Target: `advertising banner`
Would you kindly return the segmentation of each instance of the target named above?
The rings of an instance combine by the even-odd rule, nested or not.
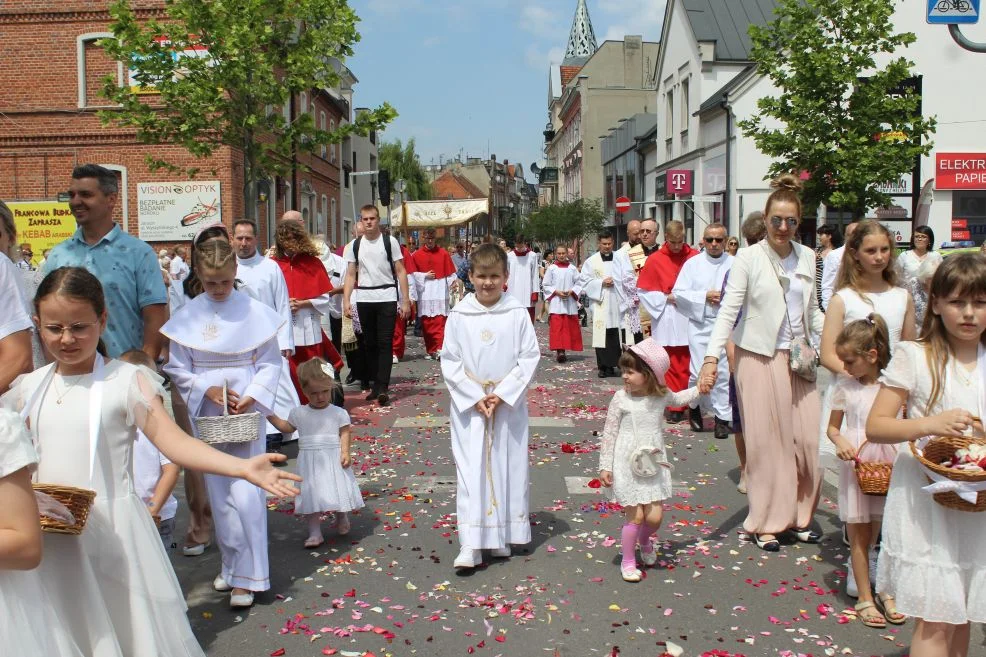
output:
[[[163,241],[190,241],[201,226],[221,221],[221,198],[220,181],[180,181],[174,182],[137,183],[138,226],[140,239],[150,242]]]
[[[17,234],[17,243],[30,243],[34,256],[34,265],[39,262],[44,251],[71,237],[76,229],[76,223],[67,203],[50,201],[41,201],[37,202],[11,202],[7,204],[13,213]]]
[[[935,189],[940,190],[977,189],[986,189],[986,153],[964,153],[940,152],[936,155],[936,168]]]

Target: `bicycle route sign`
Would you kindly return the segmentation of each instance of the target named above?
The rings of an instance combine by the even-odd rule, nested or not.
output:
[[[927,0],[927,22],[931,24],[973,24],[978,22],[980,13],[980,0]]]

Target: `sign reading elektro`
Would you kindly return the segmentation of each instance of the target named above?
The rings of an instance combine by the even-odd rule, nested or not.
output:
[[[979,190],[986,189],[986,153],[945,153],[936,153],[936,168],[935,189],[940,190]]]

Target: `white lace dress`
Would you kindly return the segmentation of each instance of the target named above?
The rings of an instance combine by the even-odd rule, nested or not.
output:
[[[631,458],[637,448],[647,445],[660,449],[659,460],[670,461],[662,430],[665,407],[685,406],[698,399],[698,389],[693,387],[679,392],[669,392],[665,397],[628,395],[623,389],[614,395],[608,409],[601,442],[599,469],[613,472],[612,499],[624,506],[645,504],[670,498],[672,494],[672,476],[670,468],[661,468],[656,476],[645,478],[635,475],[631,469]]]
[[[895,596],[898,612],[928,621],[957,624],[986,622],[986,526],[979,514],[949,509],[938,504],[921,488],[929,482],[907,445],[902,445],[896,459],[883,516],[883,538],[878,567],[877,590]],[[881,379],[883,385],[908,391],[907,413],[909,418],[923,418],[932,387],[931,375],[922,345],[912,342],[900,342]],[[974,373],[959,371],[949,362],[942,400],[931,410],[933,415],[947,409],[961,408],[982,416],[983,378],[986,374],[981,365]],[[983,347],[980,347],[980,363],[984,362]]]
[[[350,415],[343,409],[330,405],[323,409],[315,409],[308,406],[297,407],[290,412],[288,422],[297,428],[299,437],[298,474],[304,479],[300,486],[301,493],[295,500],[295,515],[302,515],[335,511],[347,512],[361,508],[365,505],[352,468],[343,468],[341,464],[340,428],[351,424]]]

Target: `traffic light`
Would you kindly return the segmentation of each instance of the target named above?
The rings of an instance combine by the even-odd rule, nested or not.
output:
[[[390,206],[391,200],[391,190],[389,176],[389,171],[380,169],[377,174],[378,190],[379,196],[382,204],[386,206]]]

